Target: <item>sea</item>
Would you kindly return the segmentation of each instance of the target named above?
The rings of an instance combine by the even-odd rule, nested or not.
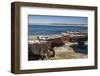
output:
[[[55,25],[28,25],[28,35],[48,35],[57,34],[61,34],[62,32],[73,31],[78,31],[82,30],[80,31],[88,30],[88,27],[87,26],[79,25],[81,26],[74,25],[70,25],[72,26],[68,25],[67,26],[65,25],[57,25],[59,26]]]

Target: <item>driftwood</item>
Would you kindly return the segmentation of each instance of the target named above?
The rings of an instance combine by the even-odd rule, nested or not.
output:
[[[51,39],[46,40],[50,43],[51,47],[52,48],[62,46],[67,42],[68,42],[69,38],[70,37],[65,36],[63,37],[62,37]]]
[[[29,55],[31,55],[31,57],[34,56],[37,58],[36,56],[38,56],[38,59],[44,59],[45,58],[45,59],[48,59],[49,57],[53,57],[54,56],[54,50],[52,48],[50,48],[50,46],[48,42],[45,42],[45,43],[44,42],[42,43],[41,41],[40,43],[33,43],[33,44],[30,44],[28,46],[29,47]],[[29,57],[30,57],[30,56]]]
[[[48,44],[46,43],[35,43],[28,45],[31,47],[31,51],[35,54],[38,54],[39,55],[47,53],[48,48]]]
[[[66,37],[54,38],[54,39],[49,39],[46,42],[42,42],[40,41],[40,43],[33,43],[33,44],[30,44],[28,45],[30,49],[29,50],[29,54],[32,56],[32,54],[36,56],[37,54],[39,57],[44,59],[44,55],[46,58],[53,57],[55,56],[55,51],[54,51],[54,47],[63,46],[68,39],[68,37],[65,36]],[[30,54],[31,52],[32,54]]]

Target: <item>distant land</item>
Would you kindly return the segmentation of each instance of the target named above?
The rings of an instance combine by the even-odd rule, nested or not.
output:
[[[50,25],[88,25],[86,24],[68,24],[64,23],[66,24],[62,23],[53,23]]]
[[[53,25],[57,26],[62,25],[72,25],[73,26],[74,25],[79,26],[84,25],[82,26],[87,26],[89,24],[73,24],[61,23],[36,23],[32,24],[28,24],[31,25]]]

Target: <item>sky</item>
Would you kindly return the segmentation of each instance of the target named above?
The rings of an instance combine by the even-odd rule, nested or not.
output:
[[[81,17],[67,16],[52,16],[38,15],[29,15],[28,18],[28,24],[32,24],[30,25],[35,24],[48,24],[55,23],[68,24],[88,24],[88,17]]]

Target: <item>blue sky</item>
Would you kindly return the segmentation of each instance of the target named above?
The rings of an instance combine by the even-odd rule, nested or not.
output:
[[[36,15],[29,15],[28,18],[28,24],[46,24],[57,23],[70,24],[88,24],[88,18],[86,17],[81,17],[67,16],[50,16]]]

